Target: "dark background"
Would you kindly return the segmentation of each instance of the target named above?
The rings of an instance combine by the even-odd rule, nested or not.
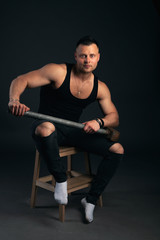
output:
[[[32,120],[28,119],[17,119],[7,113],[8,95],[9,87],[12,80],[20,74],[39,68],[48,63],[53,62],[58,63],[74,61],[74,51],[77,40],[82,36],[90,34],[99,41],[101,57],[96,73],[102,81],[106,82],[111,92],[113,101],[118,109],[120,117],[120,124],[119,129],[121,133],[120,141],[124,146],[127,153],[142,151],[156,150],[158,146],[159,132],[159,98],[158,94],[159,66],[159,44],[160,40],[159,27],[159,16],[154,4],[152,1],[63,1],[43,1],[6,1],[1,4],[1,93],[0,97],[1,119],[1,149],[4,151],[15,148],[29,150],[33,147],[33,143],[30,137],[30,124]],[[32,111],[36,111],[38,106],[39,98],[39,88],[25,91],[20,100],[30,107]],[[89,119],[100,114],[97,104],[93,104],[84,113],[82,119]]]
[[[159,85],[160,24],[160,5],[158,0],[151,1],[147,0],[121,1],[117,0],[111,1],[106,0],[78,1],[53,0],[17,1],[2,1],[0,7],[0,43],[1,49],[0,53],[1,69],[0,114],[1,118],[0,131],[0,236],[2,240],[32,239],[47,240],[56,238],[60,240],[74,238],[78,239],[131,240],[159,240],[160,233],[159,228],[160,217],[159,196],[160,169],[159,158]],[[117,173],[103,195],[104,207],[101,209],[97,207],[93,224],[87,226],[83,224],[79,210],[81,195],[71,195],[67,209],[65,224],[61,224],[58,220],[58,208],[53,198],[53,194],[46,191],[38,191],[37,208],[33,209],[29,208],[34,162],[35,148],[30,133],[30,126],[33,120],[25,118],[17,118],[7,113],[9,87],[12,80],[19,75],[41,67],[50,62],[61,63],[74,61],[74,51],[77,40],[83,36],[90,34],[99,41],[101,57],[96,73],[108,86],[112,95],[112,99],[118,110],[120,117],[120,124],[119,129],[121,133],[120,141],[125,149],[125,156]],[[32,111],[37,111],[39,99],[39,89],[26,90],[21,97],[21,101],[30,107]],[[96,103],[88,107],[84,112],[81,121],[102,115]],[[92,169],[96,171],[99,160],[92,155]],[[74,161],[74,165],[80,170],[82,161],[78,155],[79,159]]]

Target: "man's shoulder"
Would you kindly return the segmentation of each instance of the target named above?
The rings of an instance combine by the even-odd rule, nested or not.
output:
[[[47,76],[45,77],[51,81],[51,82],[55,82],[55,83],[59,84],[65,76],[67,71],[67,67],[65,63],[60,64],[54,63],[50,63],[46,64],[44,67],[43,66],[40,70],[42,76]]]
[[[100,98],[100,99],[108,95],[109,94],[110,94],[109,88],[108,88],[106,83],[102,81],[98,80],[98,98]]]
[[[58,63],[49,63],[47,64],[43,67],[49,70],[64,70],[65,71],[67,67],[68,66],[64,63],[56,64]]]
[[[102,87],[107,87],[107,84],[104,82],[98,79],[98,86],[104,88]]]

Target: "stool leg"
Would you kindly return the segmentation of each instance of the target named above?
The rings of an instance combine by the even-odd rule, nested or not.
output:
[[[36,181],[39,177],[40,165],[40,158],[39,153],[36,149],[35,163],[34,170],[33,180],[32,187],[31,197],[31,201],[30,204],[32,208],[35,207],[36,196],[37,190]]]
[[[98,205],[101,207],[103,207],[103,203],[102,196],[101,194],[98,200]]]
[[[72,168],[71,155],[68,155],[67,158],[67,171],[69,171],[70,172]]]
[[[67,178],[71,178],[71,177],[72,173],[71,175],[72,165],[72,159],[71,155],[68,155],[67,158]],[[71,195],[71,193],[68,193],[68,195]]]
[[[86,173],[89,175],[92,175],[91,170],[91,166],[90,162],[89,153],[88,152],[84,152],[85,164]]]
[[[71,155],[68,155],[67,158],[67,178],[70,178],[71,176],[72,164],[72,160]]]
[[[59,204],[59,218],[61,222],[64,222],[65,216],[65,205]]]
[[[56,182],[55,183],[55,179],[52,175],[52,185],[55,186]]]

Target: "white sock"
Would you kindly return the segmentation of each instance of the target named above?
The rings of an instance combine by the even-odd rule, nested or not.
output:
[[[67,186],[67,181],[60,183],[56,182],[54,193],[54,197],[56,201],[60,204],[62,204],[66,205],[68,203],[68,199]]]
[[[81,201],[81,203],[83,206],[85,210],[85,217],[86,219],[90,224],[93,220],[93,214],[95,206],[96,205],[87,202],[86,199],[87,198],[83,198]]]

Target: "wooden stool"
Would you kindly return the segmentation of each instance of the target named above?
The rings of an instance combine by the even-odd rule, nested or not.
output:
[[[71,156],[78,153],[78,152],[82,152],[82,151],[74,147],[60,147],[59,150],[60,157],[67,157],[67,177],[68,175],[67,184],[67,189],[68,193],[71,193],[75,191],[89,187],[93,178],[91,172],[91,170],[89,158],[89,154],[86,152],[84,152],[85,164],[86,173],[84,174],[77,172],[72,170],[71,163]],[[55,178],[51,175],[40,177],[39,178],[40,168],[40,155],[38,151],[36,149],[35,164],[34,171],[32,188],[31,199],[31,208],[35,207],[36,195],[37,191],[37,187],[40,187],[49,191],[54,192],[55,182]],[[64,222],[65,216],[65,205],[59,204],[59,218],[61,222]],[[99,204],[102,208],[102,196],[100,196],[99,200]]]

